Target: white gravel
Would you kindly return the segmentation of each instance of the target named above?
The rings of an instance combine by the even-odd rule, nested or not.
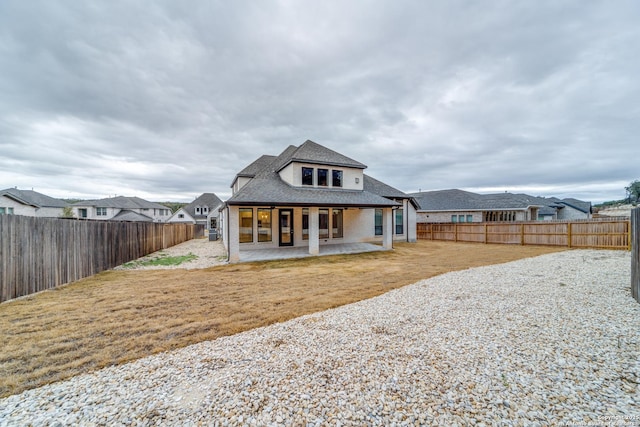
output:
[[[640,305],[630,297],[630,253],[619,251],[575,250],[507,263],[445,274],[388,293],[379,297],[285,322],[105,369],[0,400],[0,425],[268,425],[386,425],[516,425],[520,426],[575,425],[640,425]]]

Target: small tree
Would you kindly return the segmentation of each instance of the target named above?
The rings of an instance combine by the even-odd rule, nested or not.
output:
[[[631,182],[629,186],[625,187],[626,193],[627,191],[627,198],[630,203],[637,203],[640,197],[640,180],[636,180],[632,182]]]
[[[74,218],[74,215],[72,207],[68,206],[66,206],[65,208],[64,206],[61,216],[63,218]]]

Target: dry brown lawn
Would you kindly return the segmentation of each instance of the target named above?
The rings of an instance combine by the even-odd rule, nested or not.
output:
[[[230,265],[199,270],[109,271],[65,286],[0,305],[0,397],[6,396],[110,365],[123,363],[149,355],[240,332],[373,297],[402,286],[449,271],[509,261],[564,250],[560,248],[420,241],[416,244],[397,244],[394,251]]]

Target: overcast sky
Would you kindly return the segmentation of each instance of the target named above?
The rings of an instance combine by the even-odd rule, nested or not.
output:
[[[157,1],[105,1],[1,0],[0,5],[0,189],[10,187],[35,190],[56,197],[102,198],[115,195],[138,196],[154,201],[190,201],[203,192],[214,192],[226,200],[234,175],[261,154],[276,154],[310,139],[368,165],[366,173],[406,192],[456,188],[483,193],[510,191],[542,196],[574,197],[595,202],[624,198],[624,187],[640,175],[640,1],[510,1]]]

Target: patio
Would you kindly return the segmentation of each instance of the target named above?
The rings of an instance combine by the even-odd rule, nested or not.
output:
[[[277,248],[246,250],[240,250],[240,262],[262,261],[301,258],[310,256],[308,247],[289,247],[283,248]],[[343,254],[350,254],[385,250],[383,246],[370,243],[348,243],[344,244],[321,245],[319,248],[319,256]]]

